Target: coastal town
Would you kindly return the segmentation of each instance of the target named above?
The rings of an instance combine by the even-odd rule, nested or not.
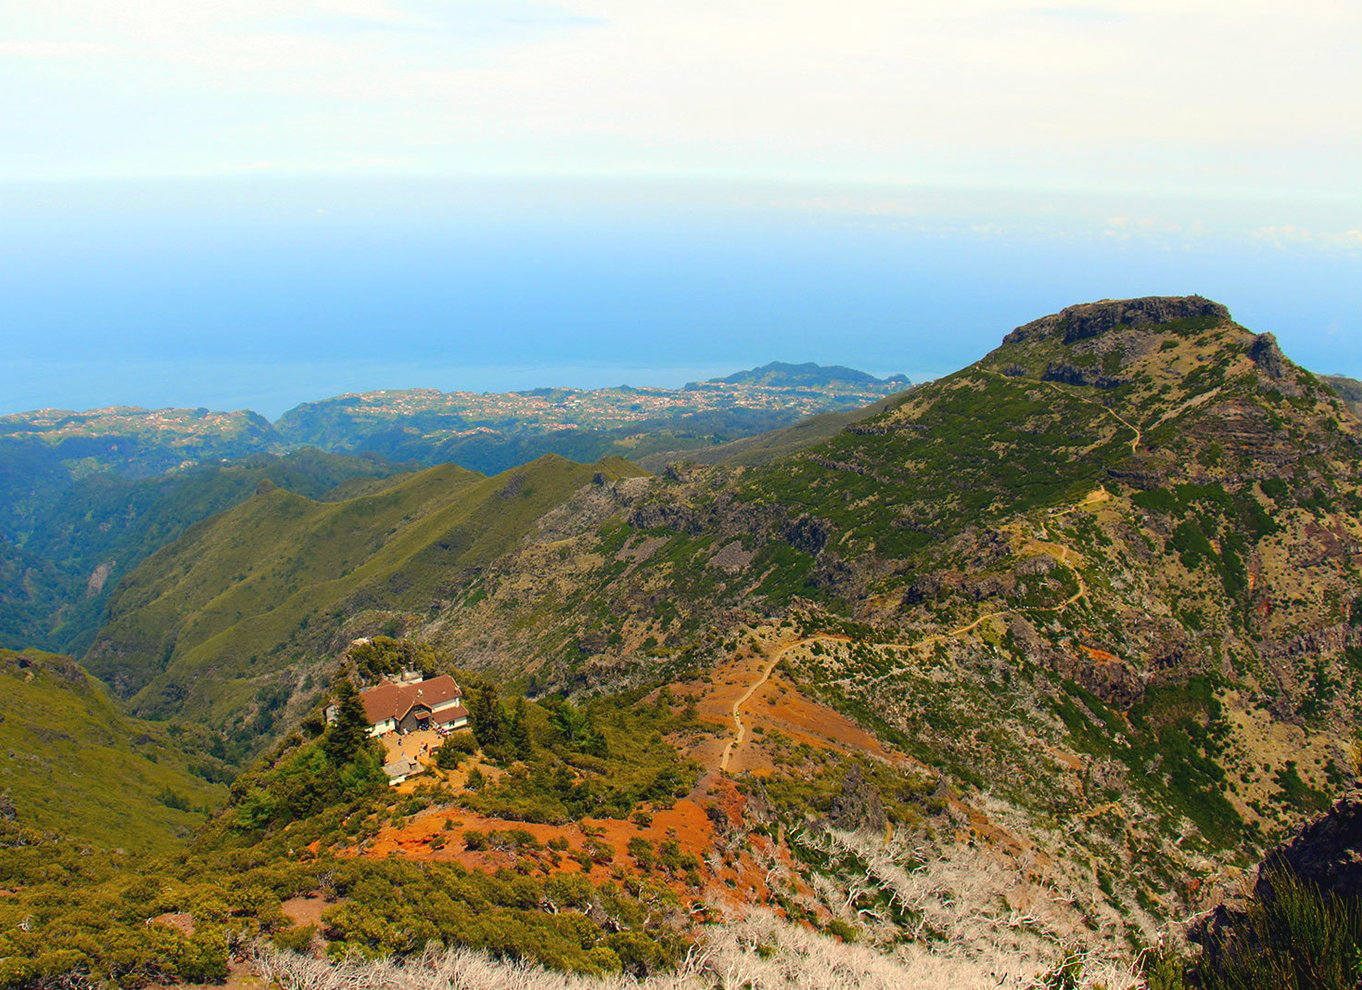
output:
[[[380,390],[349,394],[300,406],[286,415],[279,425],[287,433],[291,426],[319,418],[346,422],[348,431],[364,433],[389,423],[407,431],[417,430],[428,440],[450,439],[480,433],[496,433],[513,422],[518,430],[590,429],[611,430],[740,410],[755,413],[776,413],[793,419],[841,409],[857,408],[906,389],[910,383],[902,375],[880,380],[860,373],[854,380],[831,379],[807,384],[784,384],[790,379],[767,376],[765,381],[697,381],[678,388],[620,386],[604,388],[545,388],[514,392],[441,391],[431,388]]]

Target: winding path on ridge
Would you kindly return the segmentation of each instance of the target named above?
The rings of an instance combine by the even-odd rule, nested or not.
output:
[[[720,772],[727,772],[734,750],[745,741],[747,731],[741,716],[741,708],[769,678],[781,659],[788,650],[801,641],[797,641],[779,648],[761,669],[761,674],[733,704],[731,713],[735,728],[733,737],[726,743],[719,762]]]
[[[1143,433],[1141,427],[1135,425],[1105,404],[1089,398],[1078,396],[1054,383],[1050,382],[1042,382],[1057,393],[1080,402],[1095,406],[1103,412],[1134,433],[1129,442],[1132,455],[1136,454],[1143,439]]]
[[[1034,545],[1050,552],[1059,563],[1073,574],[1078,590],[1054,606],[1021,606],[984,613],[965,625],[927,636],[913,643],[869,643],[873,649],[892,651],[917,651],[943,640],[967,634],[985,622],[1006,615],[1039,612],[1062,612],[1087,596],[1089,587],[1075,563],[1078,554],[1071,548],[1052,540],[1033,539]],[[733,703],[730,713],[733,724],[733,733],[724,746],[718,765],[719,772],[727,772],[735,752],[747,739],[748,731],[742,715],[743,708],[769,679],[780,662],[789,651],[808,644],[822,642],[848,642],[848,637],[827,634],[804,637],[775,645],[753,681]],[[1106,498],[1094,498],[1094,492],[1067,511],[1103,502]],[[886,674],[865,683],[875,683],[891,676]],[[845,679],[831,683],[846,683]]]
[[[965,625],[946,631],[932,634],[914,643],[869,643],[873,649],[895,651],[919,650],[943,640],[967,634],[989,620],[1007,615],[1035,612],[1062,612],[1088,596],[1088,586],[1075,561],[1080,557],[1072,548],[1052,539],[1043,539],[1032,536],[1033,545],[1047,551],[1074,576],[1078,590],[1054,606],[1021,606],[984,613]],[[776,647],[760,670],[760,674],[734,703],[731,710],[734,732],[723,749],[718,768],[722,772],[727,772],[735,751],[747,739],[747,728],[742,717],[742,708],[768,680],[786,653],[797,647],[816,642],[847,642],[845,636],[817,635],[786,642]],[[1136,453],[1143,441],[1142,429],[1102,403],[1073,393],[1054,382],[1038,382],[1059,394],[1094,406],[1134,433],[1129,442],[1132,455]],[[1100,485],[1077,503],[1062,510],[1051,510],[1052,517],[1064,516],[1081,509],[1090,509],[1109,500],[1111,495]],[[881,681],[892,675],[884,674],[864,684]],[[1002,374],[991,370],[984,373],[1003,378]],[[831,683],[844,684],[847,678]]]
[[[1132,423],[1109,406],[1099,401],[1077,394],[1055,382],[1041,380],[1033,383],[1047,387],[1052,391],[1067,398],[1083,403],[1094,406],[1134,433],[1128,442],[1132,455],[1136,454],[1143,441],[1142,428]],[[999,372],[983,368],[983,373],[998,379],[1010,382],[1018,381]]]

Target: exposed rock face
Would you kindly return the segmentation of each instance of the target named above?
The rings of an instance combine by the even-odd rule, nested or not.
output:
[[[99,594],[102,590],[113,570],[113,562],[103,562],[98,565],[90,575],[87,581],[86,597],[93,597]]]
[[[1284,377],[1286,369],[1286,359],[1281,351],[1273,334],[1269,333],[1264,333],[1256,336],[1249,352],[1251,358],[1263,373],[1272,379],[1279,380]]]
[[[1042,375],[1042,380],[1082,386],[1092,386],[1102,389],[1112,389],[1127,383],[1125,379],[1104,374],[1093,368],[1081,368],[1065,363],[1050,363]]]
[[[1362,898],[1362,792],[1354,792],[1340,799],[1327,811],[1304,825],[1289,839],[1267,854],[1260,868],[1254,892],[1260,899],[1271,900],[1275,895],[1271,885],[1272,875],[1286,870],[1325,892],[1348,898]]]
[[[1004,343],[1015,343],[1061,336],[1065,345],[1099,335],[1114,328],[1156,324],[1197,317],[1213,317],[1229,321],[1230,313],[1224,305],[1194,295],[1183,297],[1148,297],[1126,300],[1107,300],[1067,307],[1058,313],[1033,321],[1014,330],[1004,338]]]
[[[849,831],[865,830],[880,831],[886,827],[887,819],[881,797],[863,776],[858,768],[853,767],[844,778],[842,792],[833,799],[829,820],[834,827]]]
[[[1127,710],[1139,701],[1144,693],[1144,685],[1140,677],[1125,664],[1117,660],[1099,660],[1083,655],[1061,652],[1050,656],[1051,665],[1060,675],[1076,682],[1107,703]]]
[[[1289,873],[1324,893],[1351,900],[1362,898],[1362,791],[1354,791],[1340,799],[1327,811],[1299,827],[1292,836],[1269,852],[1260,865],[1252,896],[1261,902],[1271,902],[1277,895],[1272,883],[1283,873]],[[1188,928],[1188,940],[1203,946],[1212,961],[1247,918],[1246,905],[1241,902],[1226,902],[1193,921]]]
[[[782,526],[781,535],[793,548],[815,556],[823,549],[829,538],[828,527],[819,520],[806,516],[802,516]]]

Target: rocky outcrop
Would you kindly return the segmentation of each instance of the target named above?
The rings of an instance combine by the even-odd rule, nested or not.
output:
[[[845,776],[841,793],[833,798],[829,816],[830,823],[836,828],[848,831],[868,830],[873,831],[883,831],[888,821],[880,795],[865,778],[859,769],[853,766]]]
[[[1328,626],[1306,631],[1286,639],[1265,641],[1260,646],[1260,653],[1270,659],[1295,660],[1305,657],[1337,656],[1348,650],[1362,646],[1362,630],[1346,621]]]
[[[1278,345],[1275,336],[1270,333],[1256,335],[1249,351],[1249,355],[1261,371],[1268,377],[1275,380],[1280,380],[1285,376],[1287,360]]]
[[[1299,827],[1289,838],[1267,853],[1259,867],[1251,896],[1260,903],[1271,903],[1278,895],[1276,887],[1288,875],[1325,894],[1353,902],[1362,897],[1362,791],[1354,791],[1336,801],[1330,809]],[[1212,963],[1222,948],[1238,935],[1247,937],[1248,902],[1239,899],[1226,901],[1190,923],[1187,934],[1189,940],[1202,946]]]
[[[1131,327],[1172,322],[1178,320],[1201,317],[1229,320],[1231,315],[1226,307],[1203,297],[1194,295],[1183,297],[1147,297],[1124,300],[1107,300],[1067,307],[1058,313],[1031,322],[1015,329],[1004,338],[1005,345],[1058,337],[1066,344],[1097,336],[1118,327]]]
[[[1290,873],[1325,893],[1348,899],[1362,898],[1362,791],[1355,791],[1337,800],[1329,810],[1301,826],[1290,838],[1268,853],[1260,867],[1254,890],[1255,896],[1263,900],[1274,899],[1273,879],[1283,873]]]
[[[1041,376],[1044,381],[1083,386],[1090,386],[1102,389],[1112,389],[1128,383],[1128,380],[1105,374],[1095,368],[1082,368],[1066,363],[1050,363]]]
[[[829,529],[826,523],[809,516],[803,515],[781,526],[780,535],[789,545],[795,549],[814,556],[818,555],[829,540]]]
[[[1056,673],[1077,683],[1108,704],[1126,711],[1140,701],[1144,694],[1145,686],[1140,677],[1119,659],[1074,650],[1049,653],[1047,658]]]

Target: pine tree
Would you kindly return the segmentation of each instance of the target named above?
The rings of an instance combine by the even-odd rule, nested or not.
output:
[[[527,721],[528,713],[524,697],[517,699],[513,708],[507,731],[508,740],[515,752],[516,757],[521,760],[528,761],[533,755],[532,742]]]
[[[480,747],[484,750],[500,746],[505,740],[500,702],[493,686],[488,683],[478,688],[472,702],[470,713],[471,726]]]
[[[366,746],[369,738],[369,724],[362,703],[349,678],[342,675],[336,685],[336,718],[329,727],[323,744],[328,761],[336,768],[350,763]]]
[[[564,742],[574,750],[600,756],[608,756],[606,741],[604,737],[596,727],[590,715],[586,710],[576,707],[570,702],[564,701],[557,707],[550,720],[552,725],[561,735]]]

